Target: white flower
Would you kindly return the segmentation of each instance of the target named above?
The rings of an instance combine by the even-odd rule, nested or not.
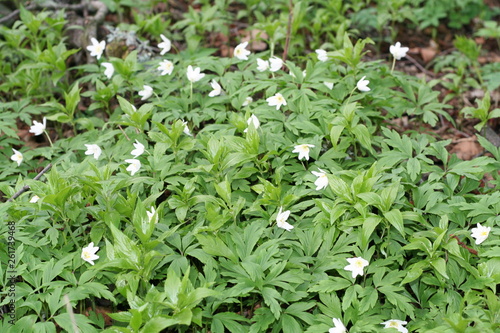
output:
[[[390,48],[390,52],[394,57],[396,60],[400,60],[401,58],[406,56],[406,54],[409,50],[409,48],[407,47],[401,47],[401,43],[399,42],[398,41],[395,45],[391,45]]]
[[[183,124],[184,124],[184,128],[183,132],[187,135],[190,136],[192,135],[189,129],[187,121],[182,120]]]
[[[326,188],[328,185],[328,179],[326,174],[325,171],[322,170],[318,168],[319,172],[312,171],[312,174],[317,177],[318,177],[315,182],[316,187],[317,185],[316,190],[320,190]]]
[[[327,81],[323,82],[324,85],[331,90],[332,88],[333,90],[334,83],[332,82]]]
[[[114,67],[112,63],[106,62],[101,63],[101,65],[105,67],[104,75],[110,80],[114,72]]]
[[[283,60],[277,57],[273,57],[269,59],[270,66],[269,67],[271,68],[269,68],[271,72],[275,72],[281,69],[283,65]]]
[[[162,42],[158,44],[158,48],[162,49],[161,50],[160,55],[164,55],[166,53],[170,51],[171,47],[171,41],[166,37],[162,34],[160,36],[162,40]]]
[[[87,146],[87,152],[86,150],[85,155],[93,155],[93,157],[97,160],[101,154],[102,152],[101,148],[96,144],[85,144],[86,148]]]
[[[291,152],[295,153],[299,153],[298,159],[300,160],[304,158],[307,160],[309,160],[309,156],[310,148],[314,148],[315,146],[316,145],[306,144],[300,144],[302,145],[298,145],[294,146],[294,150]]]
[[[264,60],[260,58],[258,58],[257,61],[257,70],[261,72],[266,71],[268,68],[269,70],[269,61]]]
[[[151,207],[151,211],[146,211],[148,218],[148,220],[150,223],[155,215],[155,211],[156,213],[155,207]],[[157,221],[154,222],[157,223]]]
[[[315,50],[316,53],[319,61],[324,62],[326,62],[328,60],[328,56],[326,51],[322,49],[319,49]]]
[[[151,86],[147,85],[143,85],[143,90],[139,91],[139,96],[141,96],[141,100],[145,100],[152,96],[153,92],[153,88]]]
[[[12,148],[14,154],[11,156],[11,160],[17,162],[17,163],[19,167],[23,160],[23,154],[17,150]]]
[[[368,87],[369,81],[364,79],[367,77],[365,76],[363,76],[357,83],[357,88],[361,91],[365,92],[370,91],[370,88]]]
[[[131,164],[125,169],[131,173],[131,176],[133,176],[136,172],[140,170],[141,166],[141,162],[139,160],[135,159],[126,159],[125,162]]]
[[[352,272],[352,276],[354,279],[358,275],[364,276],[363,275],[363,268],[367,266],[368,266],[369,262],[366,260],[360,257],[356,257],[354,258],[349,258],[345,259],[349,262],[349,265],[345,267],[344,266],[344,270],[350,271]]]
[[[87,46],[87,50],[91,52],[90,55],[91,56],[96,56],[97,59],[100,59],[104,51],[106,46],[106,42],[104,40],[100,42],[98,42],[95,38],[91,38],[92,45]]]
[[[342,322],[341,319],[337,318],[333,318],[334,327],[329,329],[329,333],[345,333],[347,332],[346,328]]]
[[[294,228],[294,227],[287,222],[287,220],[290,214],[290,211],[288,210],[283,212],[282,209],[282,207],[280,207],[278,214],[276,218],[277,224],[277,226],[286,230],[289,231]]]
[[[162,71],[160,75],[164,76],[165,75],[171,75],[174,67],[172,62],[168,60],[163,60],[159,65],[157,68],[160,71]]]
[[[408,322],[395,319],[392,319],[385,322],[381,323],[381,325],[385,325],[384,328],[396,328],[399,332],[403,333],[407,333],[408,331],[409,330],[402,325],[404,325],[408,324],[406,323]]]
[[[35,120],[33,121],[33,125],[31,126],[29,131],[30,133],[34,133],[35,136],[41,135],[45,130],[46,128],[46,118],[44,117],[41,123]]]
[[[275,95],[266,99],[266,102],[267,100],[269,106],[276,106],[276,110],[279,110],[282,105],[287,105],[286,101],[283,96],[279,93],[276,93]]]
[[[254,124],[253,125],[255,129],[259,128],[260,124],[260,122],[258,118],[257,118],[253,113],[247,121],[247,123],[250,127],[250,124]],[[248,128],[244,130],[245,134],[248,130]]]
[[[198,81],[202,79],[205,75],[204,73],[200,73],[200,69],[199,67],[193,68],[190,64],[187,69],[187,77],[189,81],[193,83]]]
[[[100,259],[98,258],[100,257],[95,254],[99,249],[99,247],[94,247],[94,243],[92,241],[88,246],[83,248],[82,251],[81,258],[86,261],[90,263],[92,265],[94,265],[94,260]]]
[[[246,97],[244,102],[243,102],[242,106],[248,106],[252,101],[253,103],[253,98],[251,97]]]
[[[252,54],[251,53],[248,49],[247,51],[246,48],[248,44],[248,42],[243,42],[235,47],[234,52],[234,57],[235,57],[241,60],[248,60],[248,55]]]
[[[472,228],[471,230],[472,234],[471,236],[476,239],[475,240],[475,244],[478,245],[485,241],[488,237],[491,230],[491,227],[487,227],[483,226],[479,223],[478,223],[476,228]]]
[[[39,196],[35,195],[30,199],[30,201],[28,202],[32,203],[36,203],[40,198]]]
[[[221,94],[222,90],[221,86],[218,83],[218,82],[213,79],[212,80],[211,85],[213,90],[209,93],[209,97],[213,97],[218,96]]]
[[[145,149],[144,145],[141,143],[136,139],[134,144],[132,145],[136,148],[130,152],[134,157],[135,158],[143,154]]]

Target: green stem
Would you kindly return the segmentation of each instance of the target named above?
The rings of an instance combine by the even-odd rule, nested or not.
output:
[[[48,132],[44,130],[44,132],[46,135],[48,139],[51,146],[52,147],[53,147],[53,143],[48,133],[46,133]]]
[[[393,61],[391,69],[391,74],[392,74],[395,67],[396,59],[394,56]]]
[[[192,104],[193,90],[193,82],[190,82],[190,96],[189,109],[187,111],[189,112],[191,109]]]

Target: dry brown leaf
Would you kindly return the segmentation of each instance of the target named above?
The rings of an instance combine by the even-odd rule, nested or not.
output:
[[[459,159],[463,160],[470,160],[480,154],[483,150],[480,144],[475,140],[464,140],[459,142],[450,150],[450,154],[456,154]]]
[[[264,31],[256,29],[254,29],[250,31],[245,31],[241,34],[243,35],[242,42],[249,42],[249,49],[255,51],[262,51],[267,49],[267,43],[264,42],[264,40],[268,40],[268,36]]]

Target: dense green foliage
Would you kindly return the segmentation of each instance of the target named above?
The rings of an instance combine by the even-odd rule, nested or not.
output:
[[[21,11],[19,21],[0,29],[0,157],[1,216],[1,304],[5,310],[9,302],[9,223],[15,223],[16,322],[13,327],[5,313],[0,332],[74,332],[74,324],[83,332],[329,332],[333,318],[339,318],[350,332],[398,332],[380,324],[391,319],[405,320],[409,332],[498,332],[500,328],[500,190],[500,149],[478,134],[479,143],[490,153],[464,162],[446,150],[450,141],[423,132],[450,118],[448,100],[436,87],[446,86],[454,97],[472,87],[485,91],[485,96],[461,114],[478,119],[478,131],[500,113],[491,103],[490,92],[499,87],[500,68],[492,64],[483,66],[477,61],[481,50],[471,38],[456,37],[456,52],[434,62],[448,73],[443,79],[430,81],[391,70],[392,60],[368,60],[363,56],[387,42],[394,44],[398,24],[404,22],[417,28],[436,27],[443,22],[457,29],[479,16],[490,23],[500,11],[488,11],[481,0],[428,1],[416,11],[412,1],[349,1],[294,1],[288,57],[282,69],[258,71],[257,60],[283,55],[289,15],[288,1],[240,1],[236,10],[229,10],[230,1],[202,1],[176,21],[166,13],[152,14],[146,5],[133,12],[137,23],[121,24],[108,35],[106,52],[91,63],[70,65],[74,55],[91,53],[69,47],[64,36],[65,13]],[[218,50],[203,46],[212,32],[229,34],[229,23],[244,17],[249,28],[266,32],[268,49],[248,55],[248,59],[214,56]],[[111,42],[128,36],[141,46],[118,57],[109,56]],[[19,134],[46,117],[48,126],[27,145]],[[109,11],[121,16],[133,5],[129,0],[106,0]],[[362,274],[353,278],[346,259],[361,257],[369,262]],[[470,232],[480,224],[491,229],[488,238],[478,245]],[[498,40],[498,26],[487,22],[476,34]],[[161,33],[173,41],[174,48],[163,55],[151,46],[162,42]],[[82,259],[82,250],[92,243],[99,249],[93,264]],[[418,131],[402,131],[394,120],[407,116]],[[279,211],[289,211],[290,231],[277,226]],[[188,80],[188,66],[199,67],[205,75],[199,80]],[[158,67],[165,58],[174,67],[171,74],[162,75]],[[297,145],[311,144],[307,158],[299,158]],[[321,61],[314,50],[321,47],[328,51],[328,61]],[[27,184],[31,188],[9,203],[5,201]],[[112,63],[115,72],[108,78],[104,73],[103,62]],[[53,167],[38,180],[32,179],[50,162]],[[11,160],[12,148],[22,152],[21,162]],[[114,321],[107,326],[102,315],[103,307]],[[152,96],[139,95],[145,85],[152,87]],[[318,173],[328,180],[328,185],[320,190]],[[370,91],[361,91],[359,83],[365,77]],[[287,104],[274,106],[279,93]],[[216,97],[214,80],[221,86],[222,93]],[[239,35],[231,46],[241,43]]]

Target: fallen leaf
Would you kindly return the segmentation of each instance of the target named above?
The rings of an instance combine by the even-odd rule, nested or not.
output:
[[[249,42],[249,49],[255,51],[261,51],[266,50],[268,45],[267,44],[264,40],[268,40],[268,36],[264,31],[256,29],[254,29],[250,31],[245,31],[241,34],[243,35],[242,42]]]
[[[464,160],[470,160],[479,155],[483,150],[480,144],[476,140],[475,138],[467,138],[467,139],[459,142],[450,150],[450,154],[456,154],[459,159]]]

